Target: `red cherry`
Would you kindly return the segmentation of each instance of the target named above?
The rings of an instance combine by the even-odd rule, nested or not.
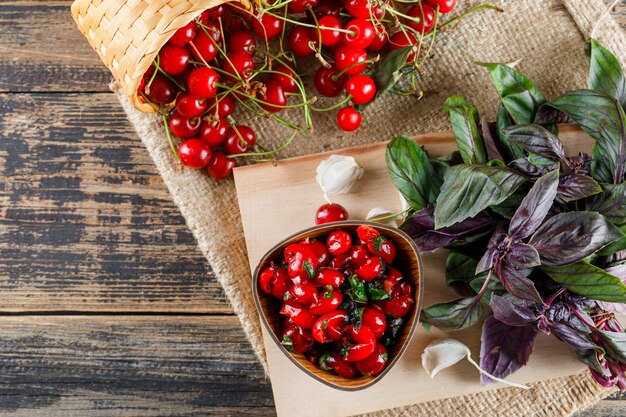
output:
[[[252,19],[252,28],[258,38],[265,39],[273,39],[281,34],[284,26],[284,21],[277,17],[271,15],[265,12],[260,19],[256,17]]]
[[[336,255],[343,254],[349,251],[352,244],[352,239],[350,235],[346,232],[340,229],[334,231],[330,233],[326,241],[327,246],[329,251],[332,255]]]
[[[370,102],[374,97],[376,93],[376,88],[374,80],[368,76],[361,74],[355,74],[346,82],[346,94],[352,95],[352,101],[356,104],[365,104]]]
[[[454,10],[456,4],[456,0],[425,0],[425,3],[435,9],[438,7],[438,11],[443,14],[447,14]]]
[[[183,116],[176,112],[169,116],[169,127],[172,133],[176,136],[180,138],[190,138],[198,135],[200,128],[201,120],[199,117],[190,119]]]
[[[263,102],[258,104],[268,112],[273,113],[282,111],[287,104],[285,93],[280,83],[271,80],[265,84],[265,91],[261,90],[257,93],[257,98]]]
[[[273,264],[263,270],[259,276],[259,283],[261,290],[267,294],[270,294],[279,299],[282,300],[285,292],[287,291],[291,282],[288,277],[286,270],[276,265]]]
[[[371,44],[375,36],[375,32],[372,23],[364,19],[354,19],[346,25],[345,29],[353,32],[353,34],[345,33],[342,34],[342,44],[351,48],[358,49],[365,49]]]
[[[291,351],[298,353],[304,353],[313,347],[315,341],[310,332],[295,325],[286,327],[282,334],[281,339],[282,340],[281,344]]]
[[[253,34],[247,31],[239,31],[232,33],[229,37],[229,44],[230,52],[236,52],[248,54],[253,54],[256,47],[256,42],[255,38]]]
[[[380,236],[380,234],[377,230],[370,226],[366,225],[362,225],[357,227],[357,235],[361,241],[366,242],[371,239],[374,239]]]
[[[352,264],[357,267],[363,265],[371,255],[370,256],[365,245],[354,245],[348,253]]]
[[[232,75],[231,77],[233,81],[237,82],[240,78],[244,80],[248,79],[252,75],[252,71],[254,68],[254,63],[253,59],[249,54],[237,52],[232,52],[227,55],[227,59],[223,61],[221,66],[222,70]]]
[[[206,109],[207,105],[206,101],[199,99],[191,94],[186,92],[182,92],[177,96],[176,101],[176,111],[183,116],[189,118],[194,118],[202,115]]]
[[[362,323],[370,328],[373,332],[378,339],[383,336],[386,328],[387,322],[384,314],[380,311],[374,308],[367,307],[363,310],[362,317]]]
[[[220,119],[225,119],[235,111],[236,105],[235,101],[228,95],[222,95],[213,97],[206,100],[208,110],[208,114],[215,116]]]
[[[348,132],[353,131],[359,128],[361,124],[362,118],[360,113],[353,107],[347,107],[341,109],[338,113],[337,119],[338,125],[341,129]]]
[[[310,305],[309,310],[312,314],[317,315],[321,315],[329,313],[336,310],[341,304],[343,300],[343,296],[342,292],[336,289],[324,289],[321,293],[317,295],[317,300]]]
[[[167,78],[161,74],[157,74],[150,85],[145,87],[146,95],[151,102],[157,104],[164,104],[171,103],[175,99],[178,92],[177,86]]]
[[[314,29],[302,26],[295,26],[289,34],[289,38],[288,40],[291,51],[298,57],[304,57],[313,55],[318,47],[318,37],[317,37]]]
[[[345,378],[353,378],[357,375],[357,371],[355,367],[351,362],[347,362],[341,355],[338,351],[333,350],[328,352],[320,357],[319,361],[319,365],[322,369],[334,371],[336,374]]]
[[[280,65],[274,68],[275,73],[272,75],[272,79],[277,82],[281,85],[285,93],[294,93],[299,90],[296,80],[298,79],[294,71],[290,68],[284,65]]]
[[[382,18],[384,11],[380,6],[376,5],[373,11],[371,8],[372,6],[368,0],[348,0],[343,4],[349,14],[356,18],[367,19],[371,19],[373,15],[378,19]]]
[[[328,313],[318,318],[316,322],[314,323],[312,331],[313,338],[320,343],[327,343],[340,340],[343,335],[343,330],[348,320],[347,313],[345,310],[337,310]]]
[[[383,301],[383,309],[384,313],[392,317],[397,318],[405,316],[410,310],[414,302],[412,294],[412,288],[407,282],[401,282],[394,287],[391,295],[392,299],[388,301]]]
[[[339,72],[336,67],[327,68],[322,65],[316,72],[314,79],[314,83],[316,88],[319,93],[327,97],[336,97],[342,92],[346,83],[347,75],[343,75],[334,80]]]
[[[286,301],[279,313],[290,317],[295,324],[304,329],[311,329],[313,326],[317,318],[313,315],[306,309],[304,307],[292,302]]]
[[[367,49],[375,52],[380,51],[386,47],[389,41],[389,38],[386,30],[383,25],[379,25],[373,30],[375,31],[373,40],[370,44]]]
[[[336,18],[339,18],[341,11],[341,6],[342,8],[341,2],[334,0],[320,0],[317,6],[314,10],[316,17],[321,20],[324,17],[328,16],[332,16]]]
[[[218,180],[223,179],[229,177],[232,173],[233,168],[236,166],[236,162],[234,159],[226,157],[225,153],[219,152],[215,152],[211,161],[207,169],[208,173],[213,177]]]
[[[341,268],[345,266],[349,263],[350,259],[349,255],[347,253],[345,254],[341,254],[334,257],[329,264],[328,267],[333,269],[337,269]]]
[[[287,263],[287,273],[294,283],[297,284],[314,277],[316,270],[318,267],[318,258],[309,245],[302,243],[297,243],[288,246],[284,251],[284,256]]]
[[[368,64],[364,63],[368,58],[367,52],[363,49],[356,49],[345,46],[342,46],[335,51],[335,64],[338,70],[348,75],[353,75],[362,72]]]
[[[164,45],[159,54],[159,64],[161,69],[166,73],[170,75],[176,75],[184,72],[188,65],[190,57],[189,51],[184,47],[178,47],[171,45]]]
[[[181,161],[186,167],[197,169],[205,168],[209,163],[211,159],[211,148],[207,143],[199,139],[187,139],[178,147],[178,154]]]
[[[204,31],[198,31],[193,39],[190,44],[189,49],[194,58],[198,61],[204,61],[208,63],[214,59],[218,52],[216,45],[213,39],[208,36]]]
[[[341,38],[341,32],[335,29],[341,29],[342,26],[338,18],[334,16],[325,16],[318,20],[319,31],[322,41],[322,45],[327,46],[333,46],[337,44]]]
[[[383,269],[382,263],[379,258],[372,257],[367,259],[365,263],[357,268],[356,273],[359,277],[365,281],[371,281],[377,277],[382,273]]]
[[[413,33],[409,33],[397,32],[389,39],[390,50],[394,50],[411,46],[413,46],[413,50],[408,54],[407,59],[407,63],[411,63],[415,58],[418,41],[416,37]]]
[[[290,291],[296,301],[301,304],[307,304],[316,303],[319,299],[316,287],[312,284],[308,282],[301,282],[303,283],[293,285]],[[319,315],[315,313],[311,311],[312,314]]]
[[[376,345],[376,339],[374,334],[370,328],[364,325],[357,326],[353,324],[349,324],[344,330],[349,341],[353,342],[346,345],[345,349],[344,360],[351,362],[361,361],[373,353]]]
[[[318,0],[290,0],[288,6],[290,11],[296,13],[304,13],[307,9],[307,7],[314,7],[318,4]]]
[[[222,146],[230,129],[230,126],[227,121],[221,120],[215,125],[207,121],[203,120],[201,124],[200,131],[199,135],[201,139],[207,142],[211,147],[216,148]]]
[[[217,84],[219,77],[217,73],[213,69],[206,67],[201,67],[192,71],[188,79],[188,86],[190,93],[199,98],[203,99],[207,99],[214,96],[218,90]]]
[[[237,125],[230,129],[226,136],[225,145],[226,152],[230,155],[247,153],[256,144],[256,136],[252,129],[247,126]]]
[[[435,20],[435,12],[432,7],[426,4],[417,5],[408,10],[406,14],[416,19],[417,20],[406,20],[406,24],[412,28],[416,31],[421,34],[430,32],[434,28]]]
[[[226,10],[226,7],[222,4],[223,5],[216,6],[212,8],[207,10],[205,13],[207,13],[209,19],[212,20],[216,20],[223,16]]]
[[[181,47],[185,46],[195,37],[196,31],[196,23],[192,21],[186,25],[178,29],[172,36],[168,41],[168,43],[174,46]]]
[[[318,264],[320,267],[327,266],[331,259],[330,253],[328,251],[326,245],[322,242],[318,240],[313,240],[308,243],[309,246],[314,253],[317,257]]]
[[[220,44],[222,41],[222,30],[218,21],[208,21],[204,26],[203,30],[201,29],[202,32],[207,32],[210,38],[214,40],[216,44]],[[223,26],[226,23],[223,21]]]
[[[316,212],[315,219],[315,223],[317,225],[331,222],[347,220],[348,218],[348,213],[346,209],[342,206],[338,204],[332,203],[327,203],[320,206]]]
[[[372,354],[366,358],[362,360],[355,363],[355,367],[363,374],[373,376],[377,375],[384,370],[388,360],[388,354],[386,349],[382,344],[377,344]]]
[[[396,249],[394,244],[390,241],[382,237],[374,239],[367,240],[367,246],[370,252],[376,256],[380,257],[385,263],[390,264],[394,260],[396,253]]]
[[[339,288],[344,281],[344,277],[342,273],[334,269],[328,268],[321,268],[317,273],[314,280],[315,285],[330,285],[335,288]]]

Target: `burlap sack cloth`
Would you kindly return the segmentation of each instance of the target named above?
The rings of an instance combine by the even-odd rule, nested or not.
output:
[[[282,153],[282,157],[290,157],[389,139],[400,133],[415,134],[448,129],[448,122],[441,108],[443,102],[450,94],[461,94],[477,105],[483,116],[493,119],[497,106],[497,95],[484,68],[474,65],[474,61],[499,62],[509,63],[520,60],[519,68],[534,81],[547,97],[554,97],[562,92],[586,87],[587,66],[583,44],[592,33],[624,62],[626,58],[626,38],[620,28],[607,14],[607,5],[601,0],[500,0],[494,2],[506,11],[502,14],[486,11],[470,16],[457,28],[439,38],[434,60],[427,65],[422,88],[426,94],[423,99],[392,97],[379,101],[367,109],[362,129],[353,134],[343,134],[335,126],[334,113],[315,117],[316,133],[298,139]],[[202,172],[182,168],[171,154],[159,117],[135,111],[119,89],[113,86],[131,122],[151,155],[165,182],[240,319],[254,349],[262,363],[266,365],[259,321],[250,291],[249,268],[233,180],[216,183]],[[536,383],[530,391],[504,389],[375,413],[371,416],[443,416],[462,415],[553,416],[567,415],[608,395],[612,391],[603,389],[586,374]],[[264,119],[256,123],[262,142],[280,144],[287,134]],[[481,1],[461,0],[459,9],[467,9]]]

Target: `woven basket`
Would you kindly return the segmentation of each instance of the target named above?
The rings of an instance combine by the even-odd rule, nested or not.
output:
[[[247,0],[75,0],[71,7],[72,15],[82,33],[86,36],[90,44],[111,71],[114,77],[122,86],[134,107],[142,111],[149,112],[155,111],[149,104],[138,101],[137,90],[143,75],[149,67],[162,47],[177,29],[187,24],[205,10],[229,2],[239,3],[249,10],[252,4]]]

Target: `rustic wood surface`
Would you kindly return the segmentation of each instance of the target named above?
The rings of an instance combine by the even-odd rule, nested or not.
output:
[[[144,149],[107,86],[111,76],[76,29],[69,13],[70,0],[0,0],[0,259],[0,416],[119,416],[274,415],[270,383],[265,380],[235,316]],[[626,396],[617,394],[580,413],[579,417],[626,416]],[[626,30],[626,0],[612,12]]]

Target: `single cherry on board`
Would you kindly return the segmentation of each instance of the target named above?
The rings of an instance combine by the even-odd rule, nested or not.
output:
[[[320,206],[316,212],[315,217],[315,224],[319,225],[322,224],[332,222],[348,220],[348,213],[346,209],[342,206],[338,204],[334,203],[327,203]]]

